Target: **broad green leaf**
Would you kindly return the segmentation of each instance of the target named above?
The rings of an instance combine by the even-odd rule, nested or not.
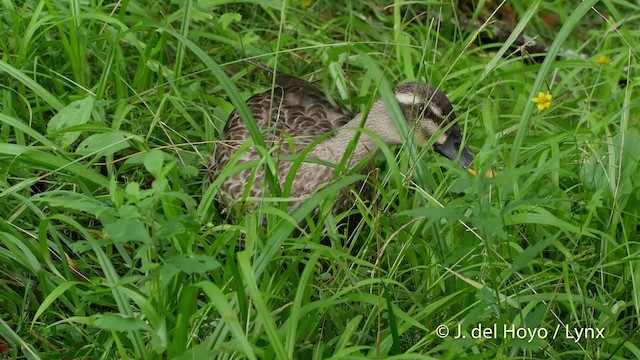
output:
[[[198,273],[201,274],[206,273],[220,267],[220,263],[213,257],[205,255],[189,255],[183,254],[166,259],[164,263],[175,267],[181,271],[190,274]]]
[[[229,25],[233,22],[237,22],[241,21],[242,17],[242,15],[238,13],[223,13],[218,20],[218,22],[223,29],[227,29]]]
[[[76,193],[61,191],[50,193],[51,196],[35,198],[32,200],[35,202],[43,202],[48,204],[52,207],[59,207],[65,209],[78,211],[99,218],[106,215],[114,218],[117,214],[115,209],[107,205],[103,202],[95,198]]]
[[[160,177],[164,158],[162,151],[155,149],[150,151],[145,155],[144,160],[144,165],[146,170],[155,177],[158,178]]]
[[[93,134],[82,141],[78,146],[75,152],[80,155],[90,155],[94,154],[98,157],[111,155],[117,152],[125,149],[130,146],[126,138],[122,133],[114,132],[109,132],[107,133]]]
[[[189,231],[197,232],[200,227],[200,223],[190,214],[183,215],[175,216],[163,224],[158,233],[156,234],[158,239],[163,239],[183,233]]]
[[[130,317],[126,317],[119,314],[111,313],[96,315],[92,325],[99,328],[112,331],[121,332],[126,332],[134,330],[138,330],[151,331],[151,327],[145,322],[141,320]]]
[[[94,100],[92,96],[87,96],[86,98],[72,102],[54,116],[49,122],[47,126],[47,132],[55,143],[64,149],[68,148],[72,143],[76,141],[81,134],[79,131],[75,131],[65,132],[65,129],[75,126],[86,124],[90,118]]]
[[[122,219],[105,226],[106,230],[114,243],[125,243],[134,241],[149,244],[152,242],[144,223],[137,219]]]

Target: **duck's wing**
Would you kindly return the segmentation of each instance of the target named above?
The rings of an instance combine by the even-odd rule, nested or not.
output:
[[[277,70],[261,63],[250,60],[245,60],[245,62],[259,69],[264,72],[275,75],[275,84],[278,86],[274,90],[274,100],[280,100],[279,104],[273,101],[284,110],[290,109],[295,110],[289,119],[288,114],[284,114],[287,118],[287,123],[296,123],[297,119],[296,112],[301,110],[297,107],[301,106],[312,119],[318,121],[320,126],[318,136],[332,129],[336,129],[345,125],[353,116],[347,109],[340,105],[333,103],[327,99],[323,92],[307,81],[292,75]],[[267,100],[271,105],[271,90],[257,96]],[[323,123],[325,120],[329,122],[331,127],[327,129]],[[307,125],[305,119],[301,119],[299,123]],[[318,108],[322,110],[322,113],[317,113]],[[309,129],[306,131],[313,133],[313,130]]]
[[[250,63],[263,71],[276,75],[274,88],[254,96],[247,101],[247,105],[262,133],[268,147],[278,147],[277,156],[290,155],[301,151],[320,136],[343,126],[353,118],[352,114],[344,107],[332,104],[319,89],[308,82],[294,76],[279,72],[263,64],[252,62]],[[217,146],[209,161],[209,167],[212,178],[216,178],[240,146],[250,138],[249,132],[237,111],[232,111],[223,132],[221,141]],[[250,172],[248,169],[232,176],[222,184],[221,192],[226,193],[230,199],[239,198],[242,194],[242,188]],[[251,147],[239,156],[238,164],[259,159],[260,156],[255,148]],[[280,174],[287,174],[290,162],[280,162],[279,169]],[[251,196],[256,196],[259,192],[256,185],[251,190]],[[263,176],[261,168],[256,175],[257,179]],[[232,185],[238,187],[231,189]]]
[[[282,72],[278,71],[271,67],[255,61],[247,59],[243,61],[257,68],[266,73],[272,74],[276,75],[276,84],[280,86],[285,89],[293,91],[305,91],[311,93],[316,93],[321,96],[323,96],[321,92],[309,82],[295,76]]]

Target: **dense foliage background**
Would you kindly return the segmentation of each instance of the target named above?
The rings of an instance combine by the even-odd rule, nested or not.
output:
[[[40,359],[345,358],[487,358],[622,359],[640,357],[639,161],[640,153],[638,79],[640,5],[632,1],[532,2],[527,6],[489,1],[471,2],[291,1],[3,0],[0,9],[0,357]],[[358,175],[343,175],[289,216],[283,203],[266,199],[261,207],[231,223],[215,209],[216,182],[209,186],[203,169],[231,110],[250,96],[269,87],[271,79],[241,62],[248,57],[310,80],[353,111],[361,111],[400,82],[418,79],[440,86],[454,103],[467,144],[478,154],[475,165],[481,174],[491,167],[499,173],[495,178],[473,177],[456,164],[410,144],[380,152],[378,173],[370,180],[377,190],[374,203],[354,202],[363,219],[350,235],[339,224],[347,214],[331,215],[331,202],[340,188],[359,179]],[[550,107],[540,110],[532,100],[541,92],[553,95]],[[536,336],[503,336],[504,325],[535,332]],[[603,335],[577,339],[576,329],[600,329]],[[498,334],[478,336],[478,329],[495,327]],[[524,52],[521,39],[536,39]],[[295,229],[305,216],[309,227]],[[320,217],[307,217],[318,206]],[[465,338],[454,338],[460,328]]]

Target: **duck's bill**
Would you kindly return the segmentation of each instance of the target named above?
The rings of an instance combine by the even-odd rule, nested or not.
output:
[[[491,169],[488,169],[485,174],[485,177],[488,178],[493,178],[496,176],[497,172]],[[472,167],[471,167],[467,170],[474,176],[476,176],[477,175],[476,170]]]
[[[469,169],[473,169],[472,164],[474,157],[473,155],[467,146],[461,148],[460,145],[461,141],[458,137],[452,134],[447,137],[445,142],[441,144],[434,144],[434,149],[442,155],[453,161],[458,161],[464,168]]]
[[[456,161],[470,172],[474,176],[476,176],[476,171],[472,164],[474,156],[467,146],[463,147],[460,146],[461,140],[454,135],[449,135],[443,144],[435,144],[434,149],[442,155],[451,160]],[[487,170],[486,177],[493,178],[495,173],[491,170]]]

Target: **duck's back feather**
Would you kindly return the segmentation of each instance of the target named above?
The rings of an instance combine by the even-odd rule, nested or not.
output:
[[[344,125],[352,119],[352,114],[342,106],[333,105],[322,92],[308,82],[296,77],[282,73],[276,73],[276,88],[254,96],[247,101],[247,105],[263,135],[267,147],[279,149],[272,156],[276,159],[280,157],[300,153],[317,138]],[[235,109],[230,115],[221,137],[221,142],[217,144],[214,154],[210,158],[209,167],[212,178],[216,178],[225,167],[238,148],[250,138],[249,130]],[[219,191],[222,202],[229,206],[242,198],[253,169],[246,169],[231,175],[222,182]],[[256,171],[248,196],[256,197],[261,195],[264,177],[264,169],[260,166]],[[311,178],[319,187],[331,179],[332,169],[324,167],[325,171],[320,171]],[[292,163],[288,161],[278,161],[278,178],[282,187]],[[260,155],[254,147],[251,147],[240,156],[238,164],[259,159]],[[302,189],[297,190],[295,182],[291,190],[291,196],[305,195]],[[261,64],[253,64],[263,70],[274,73],[274,70]],[[310,184],[305,184],[304,189],[308,189]],[[304,174],[307,179],[310,174]]]

